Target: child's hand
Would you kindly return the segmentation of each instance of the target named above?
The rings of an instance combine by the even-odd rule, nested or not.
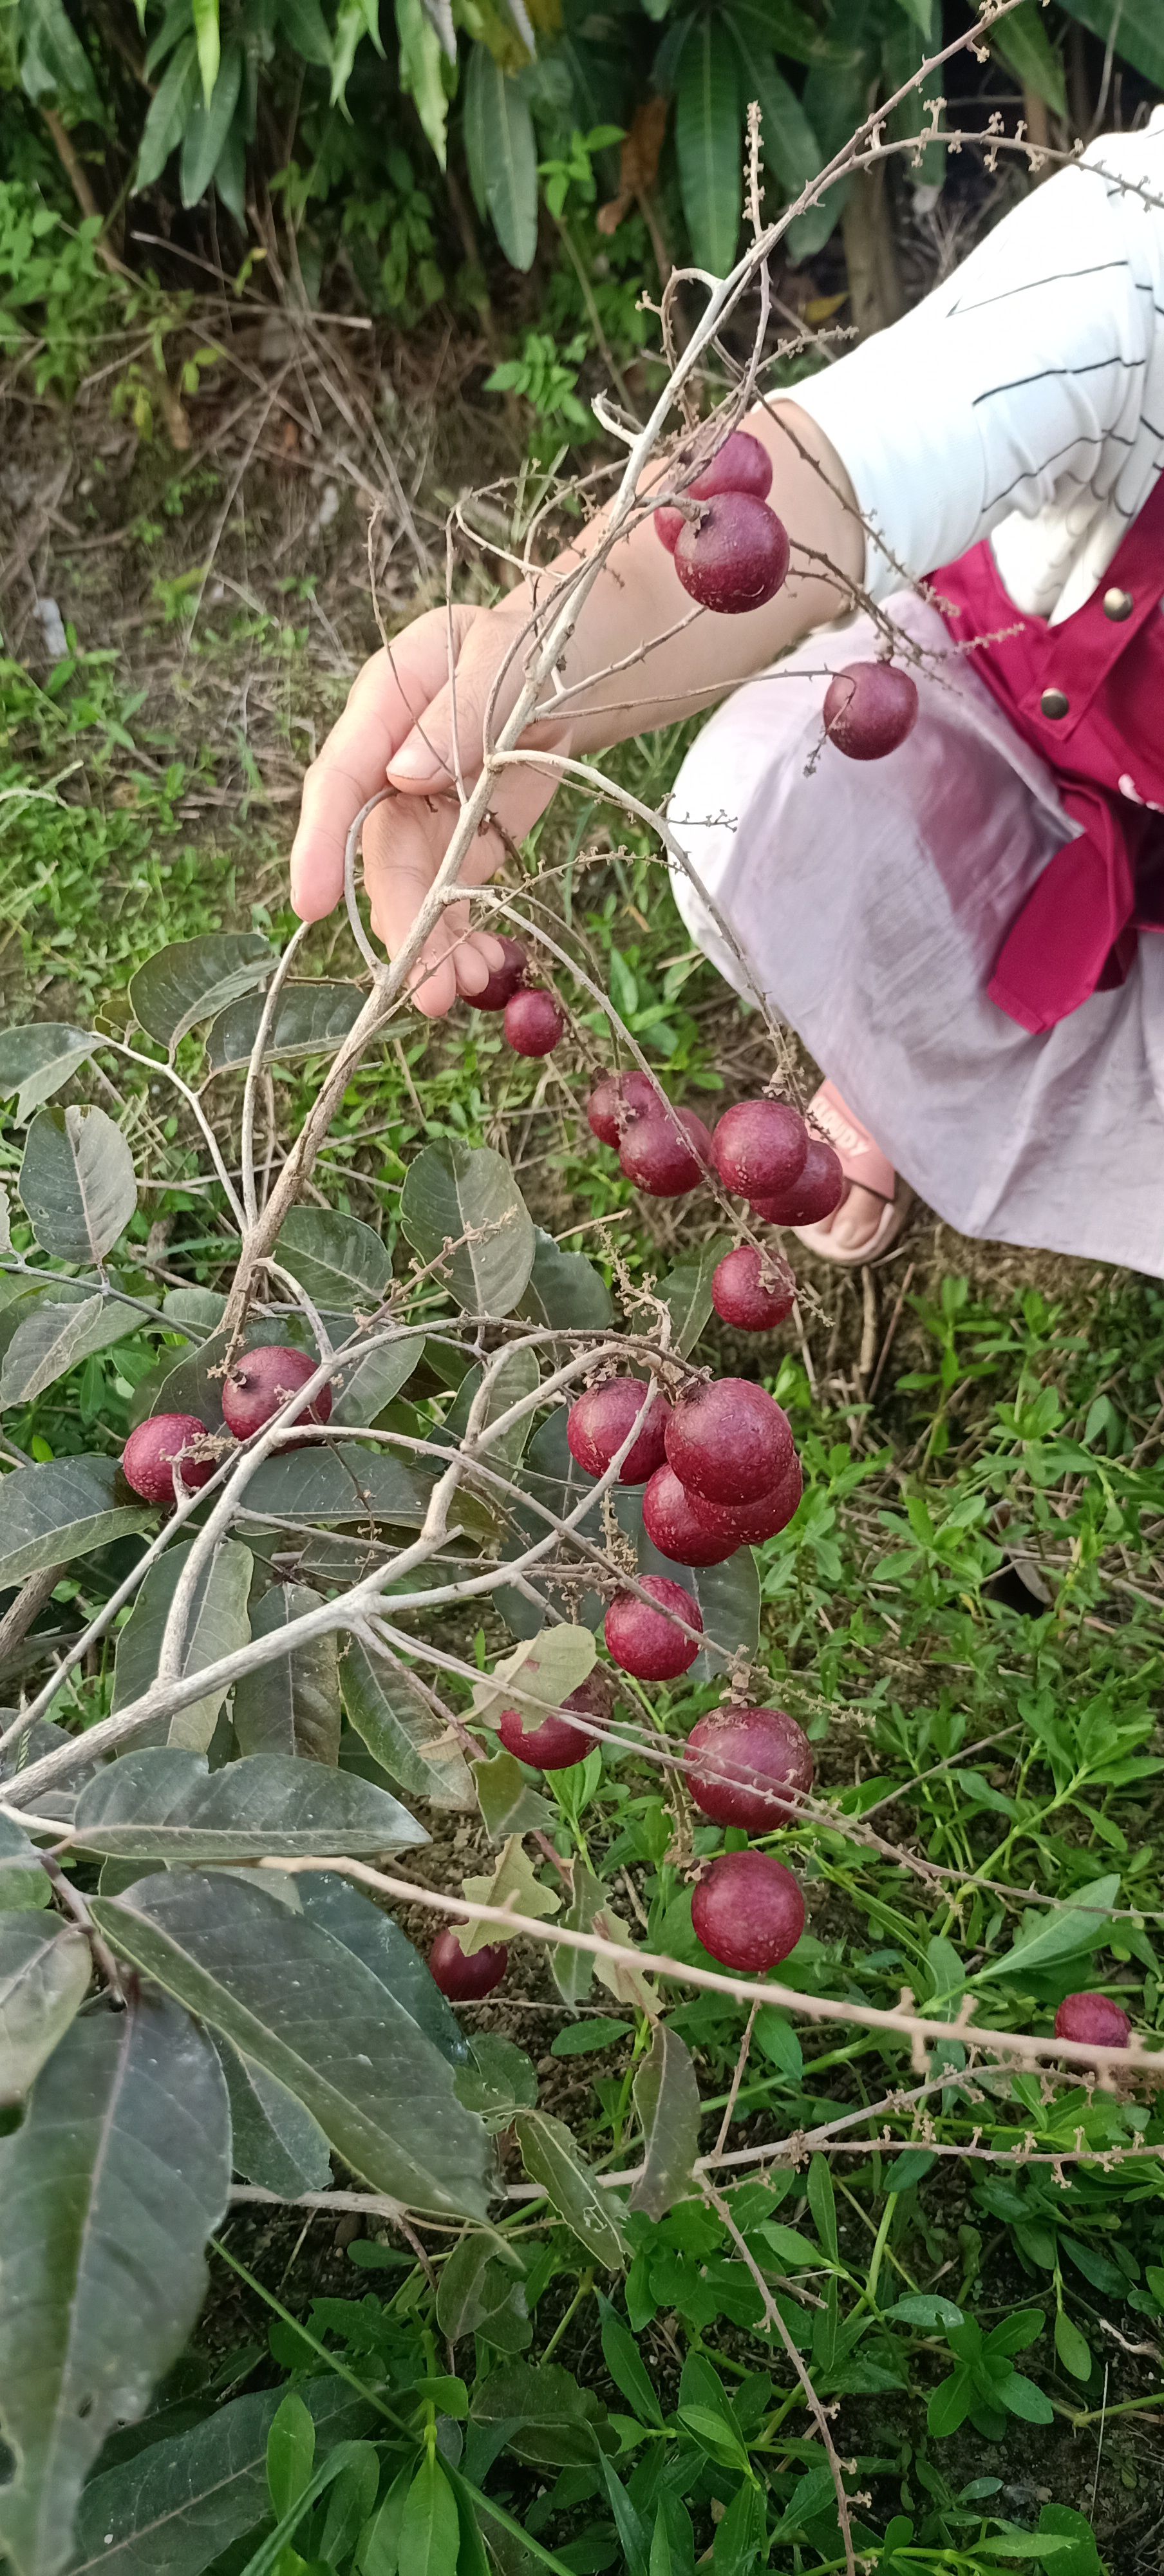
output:
[[[460,608],[431,610],[367,663],[353,686],[346,709],[305,778],[301,816],[291,859],[291,899],[302,920],[322,919],[342,897],[344,850],[348,832],[359,809],[386,783],[400,791],[371,814],[363,832],[364,870],[374,929],[392,955],[401,947],[439,868],[457,819],[456,760],[467,788],[475,782],[482,761],[482,731],[490,691],[512,645],[519,645],[498,695],[492,730],[499,728],[521,685],[526,612]],[[471,999],[503,959],[496,937],[469,929],[468,906],[450,906],[426,944],[413,976],[414,999],[427,1016],[442,1016],[461,994]],[[552,775],[514,768],[500,778],[492,805],[508,834],[519,840],[530,830],[554,792]],[[467,885],[482,885],[500,865],[505,847],[496,833],[483,830],[462,872]],[[456,655],[455,703],[449,684],[449,650]]]

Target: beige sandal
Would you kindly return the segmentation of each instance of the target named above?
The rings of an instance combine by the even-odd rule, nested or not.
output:
[[[808,1115],[837,1151],[847,1181],[882,1199],[884,1204],[877,1228],[865,1244],[856,1249],[837,1248],[829,1229],[831,1220],[791,1230],[800,1242],[817,1255],[839,1266],[864,1266],[885,1253],[901,1234],[914,1194],[830,1082],[824,1082],[810,1103]]]

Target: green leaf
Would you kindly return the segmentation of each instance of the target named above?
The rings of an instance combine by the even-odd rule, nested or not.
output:
[[[291,1648],[287,1654],[241,1678],[236,1684],[232,1712],[235,1737],[244,1756],[274,1753],[296,1756],[334,1767],[338,1763],[341,1726],[338,1639],[333,1631]],[[268,1637],[319,1606],[319,1595],[303,1584],[275,1585],[250,1613],[251,1638]]]
[[[441,1262],[437,1275],[467,1312],[497,1319],[510,1313],[524,1292],[532,1271],[535,1245],[533,1224],[509,1164],[490,1148],[469,1148],[453,1141],[443,1141],[425,1147],[409,1166],[400,1200],[400,1223],[407,1240],[425,1263],[438,1260],[449,1242],[460,1246]],[[482,51],[478,46],[470,57],[470,66]]]
[[[442,2267],[436,2302],[437,2321],[443,2336],[453,2344],[469,2334],[483,2332],[488,2340],[489,2323],[510,2305],[515,2289],[520,2290],[520,2259],[504,2238],[491,2230],[465,2234]]]
[[[145,2408],[152,2385],[182,2349],[206,2287],[203,2243],[226,2207],[229,2178],[229,2117],[225,2085],[213,2047],[186,2014],[164,1999],[140,1995],[120,2015],[103,2010],[75,2022],[42,2072],[21,2129],[0,2144],[0,2373],[4,2431],[18,2458],[14,2483],[0,2491],[0,2531],[18,2576],[53,2576],[65,2558],[84,2475],[114,2424],[136,2421]]]
[[[1118,1901],[1120,1884],[1118,1873],[1094,1881],[1067,1904],[1031,1913],[1025,1918],[1008,1954],[989,1962],[968,1981],[972,1987],[997,1977],[1040,1971],[1096,1942]]]
[[[70,1079],[92,1055],[96,1039],[69,1023],[39,1022],[0,1031],[0,1096],[17,1092],[16,1118],[22,1123]]]
[[[8,1342],[0,1369],[0,1407],[28,1403],[84,1359],[139,1330],[142,1318],[126,1301],[99,1292],[94,1295],[67,1299],[48,1294],[36,1298]]]
[[[338,2567],[347,2559],[374,2507],[379,2481],[379,2458],[371,2443],[356,2447],[331,2489],[319,2542],[319,2558],[329,2570]],[[448,2576],[456,2576],[451,2568]]]
[[[424,1798],[443,1809],[463,1809],[473,1806],[473,1778],[457,1737],[422,1696],[405,1671],[372,1654],[356,1636],[348,1636],[339,1669],[344,1708],[349,1721],[380,1766],[407,1796]]]
[[[334,1422],[363,1426],[371,1425],[390,1404],[417,1368],[426,1348],[422,1336],[403,1331],[397,1340],[387,1340],[338,1370],[332,1382],[336,1392],[332,1416]]]
[[[115,1501],[119,1471],[115,1460],[96,1456],[63,1458],[14,1470],[0,1479],[0,1530],[0,1588],[22,1584],[29,1575],[55,1563],[67,1564],[141,1527],[151,1515],[139,1504],[127,1507]]]
[[[366,998],[356,984],[321,980],[288,981],[279,994],[272,1027],[265,1042],[263,1062],[315,1055],[331,1057],[354,1025]],[[240,1069],[249,1065],[264,1007],[263,997],[252,992],[228,1006],[213,1023],[206,1038],[207,1069],[213,1072]]]
[[[491,219],[505,257],[521,272],[531,269],[537,248],[537,148],[529,105],[516,81],[505,74],[484,45],[477,42],[470,50],[465,78],[463,131],[471,184],[478,211]]]
[[[342,1451],[313,1444],[281,1456],[272,1456],[254,1473],[240,1502],[240,1518],[300,1521],[309,1524],[378,1522],[420,1528],[433,1487],[428,1469],[416,1472],[392,1456],[344,1442]]]
[[[804,2070],[803,2053],[797,2031],[784,2012],[773,2006],[762,2006],[756,2016],[753,2036],[763,2053],[777,2069],[793,2083],[800,2083]]]
[[[197,48],[192,33],[179,42],[156,89],[143,129],[134,181],[135,192],[145,190],[159,178],[171,153],[181,139],[188,113],[194,105],[198,88]],[[137,1010],[138,1021],[148,1029],[148,1024]]]
[[[728,1237],[716,1236],[691,1255],[674,1264],[660,1282],[658,1292],[670,1311],[672,1322],[672,1348],[685,1357],[697,1342],[712,1312],[712,1283],[716,1266],[730,1248]]]
[[[555,1711],[589,1677],[597,1657],[594,1637],[588,1629],[567,1624],[544,1628],[536,1637],[496,1663],[493,1673],[475,1686],[473,1696],[474,1715],[496,1726],[504,1709],[517,1707],[527,1728],[537,1726],[549,1711]]]
[[[460,2529],[456,2501],[438,2456],[428,2451],[415,2474],[406,2499],[399,2536],[398,2553],[399,2576],[455,2576],[459,2547]]]
[[[356,2561],[360,2576],[397,2576],[400,2532],[405,2504],[414,2473],[411,2459],[397,2474],[361,2542]]]
[[[536,2109],[519,2114],[514,2126],[525,2169],[532,2180],[542,2184],[554,2208],[594,2259],[611,2269],[621,2267],[626,2252],[616,2209],[610,2206],[610,2195],[601,2191],[589,2166],[583,2161],[567,2127],[562,2122]]]
[[[762,30],[762,13],[755,8],[734,6],[726,19],[739,57],[745,98],[757,101],[761,112],[761,148],[763,167],[773,170],[786,200],[794,201],[823,165],[824,155],[798,95],[780,71],[771,51],[771,41]]]
[[[583,2022],[565,2025],[552,2042],[550,2052],[551,2056],[567,2058],[597,2052],[606,2048],[618,2039],[630,2035],[632,2026],[628,2022],[598,2015]]]
[[[88,1991],[92,1966],[87,1941],[79,1931],[61,1926],[58,1917],[24,1911],[6,1914],[0,1921],[0,2106],[21,2100],[68,2029]]]
[[[276,966],[276,955],[268,941],[255,933],[208,934],[166,947],[137,970],[128,987],[130,1006],[139,1025],[173,1054],[182,1037],[198,1024],[221,1013],[227,1005],[265,980]]]
[[[358,1776],[281,1754],[248,1755],[210,1773],[204,1753],[163,1746],[126,1753],[92,1779],[77,1801],[73,1827],[80,1845],[103,1856],[205,1864],[240,1862],[259,1857],[325,1857],[340,1852],[357,1857],[423,1843],[429,1836],[391,1795]]]
[[[599,2302],[603,2356],[612,2379],[641,2422],[661,2428],[664,2420],[653,2383],[640,2355],[635,2339],[608,2300],[600,2295]]]
[[[839,2250],[835,2198],[831,2172],[827,2158],[820,2153],[811,2157],[807,2185],[809,2205],[819,2240],[830,2262],[835,2265],[839,2258]]]
[[[943,2296],[934,2294],[909,2294],[883,2310],[882,2314],[885,2320],[910,2324],[924,2330],[957,2326],[963,2322],[963,2311],[955,2302]]]
[[[700,2097],[693,2062],[685,2043],[668,2023],[661,2021],[655,2027],[650,2053],[637,2070],[633,2084],[634,2107],[643,2133],[644,2172],[631,2191],[629,2207],[657,2221],[689,2190],[699,2141]]]
[[[256,2062],[221,2039],[217,2045],[230,2100],[233,2167],[246,2181],[287,2198],[328,2188],[332,2178],[327,2140],[313,2116],[289,2090]]]
[[[266,2460],[268,2492],[276,2519],[281,2520],[300,2499],[311,2480],[315,2463],[316,2438],[314,2421],[302,2397],[290,2389],[279,2406],[268,2433]]]
[[[250,1637],[248,1603],[253,1567],[250,1551],[234,1540],[225,1542],[200,1574],[188,1623],[180,1670],[184,1678],[245,1646]],[[145,1694],[156,1680],[162,1641],[173,1599],[195,1540],[180,1542],[151,1566],[142,1583],[129,1619],[117,1638],[112,1709],[119,1713]],[[223,1684],[177,1713],[169,1724],[168,1743],[197,1752],[207,1749],[230,1685]]]
[[[534,1349],[517,1347],[503,1359],[492,1380],[476,1436],[480,1440],[490,1424],[498,1422],[511,1407],[534,1394],[540,1382],[540,1369]],[[501,1476],[512,1476],[534,1427],[535,1415],[532,1407],[510,1427],[482,1448],[482,1462]],[[484,1366],[478,1362],[463,1379],[445,1426],[449,1439],[459,1444],[464,1440],[469,1415],[484,1378]]]
[[[436,1986],[425,1960],[388,1914],[339,1874],[320,1873],[298,1879],[299,1911],[360,1960],[453,2067],[462,2068],[468,2061],[469,2047],[455,2012]]]
[[[574,1858],[571,1901],[560,1918],[563,1926],[571,1931],[588,1932],[593,1930],[596,1917],[606,1903],[608,1891],[579,1854]],[[563,2001],[575,2006],[586,1998],[593,1985],[595,1964],[593,1953],[555,1945],[549,1963],[555,1986]]]
[[[715,2533],[712,2554],[713,2576],[748,2576],[759,2566],[765,2529],[765,2513],[763,2493],[751,2480],[745,2479],[740,2485]]]
[[[483,2217],[487,2207],[488,2140],[482,2123],[463,2109],[454,2094],[452,2069],[405,2006],[342,1942],[239,1877],[187,1873],[144,1879],[116,1900],[92,1899],[94,1913],[110,1942],[272,2073],[310,2110],[334,2148],[370,2186],[419,2209]]]
[[[209,107],[219,71],[220,49],[219,0],[191,0],[191,5],[204,105]]]
[[[1044,2391],[1013,2368],[1007,2375],[996,2382],[993,2393],[1007,2412],[1029,2423],[1045,2425],[1054,2422],[1054,2407]]]
[[[20,68],[21,84],[27,96],[37,102],[48,96],[77,105],[88,117],[101,118],[101,107],[88,58],[60,0],[23,0],[17,20],[23,44]]]
[[[421,126],[442,171],[446,167],[448,98],[445,76],[445,53],[440,36],[420,0],[396,0],[395,13],[399,47],[399,74],[402,93],[412,96]]]
[[[535,1866],[517,1834],[510,1836],[491,1873],[464,1877],[463,1893],[469,1903],[501,1909],[534,1920],[557,1914],[561,1901],[557,1891],[538,1878]],[[497,1928],[484,1920],[470,1920],[456,1926],[460,1943],[467,1957],[496,1940]]]
[[[475,2388],[470,2409],[473,2422],[486,2427],[506,2426],[509,2446],[518,2457],[540,2466],[593,2465],[597,2453],[593,2423],[598,2413],[597,2401],[589,2391],[583,2391],[569,2371],[552,2362],[533,2364],[510,2359],[494,2370]]]
[[[314,1302],[325,1310],[352,1308],[373,1312],[381,1306],[392,1279],[391,1255],[378,1234],[362,1221],[324,1208],[293,1208],[285,1221],[275,1248],[280,1262],[300,1283]]]
[[[536,2071],[525,2052],[496,2032],[478,2032],[469,2044],[468,2063],[459,2070],[457,2078],[458,2099],[481,2114],[493,2131],[509,2126],[517,2110],[536,2106],[538,2090]]]
[[[957,2431],[966,2418],[974,2401],[974,2383],[969,2369],[960,2366],[931,2393],[927,2409],[927,2428],[934,2438],[945,2438]]]
[[[241,86],[244,59],[241,45],[234,43],[227,47],[214,78],[212,96],[195,101],[183,134],[180,167],[180,191],[184,208],[197,204],[213,178],[233,120]],[[217,0],[210,0],[215,12],[215,31],[217,36]]]
[[[603,1330],[610,1324],[614,1312],[610,1293],[599,1269],[583,1254],[563,1250],[541,1227],[536,1227],[534,1260],[530,1278],[517,1310],[523,1318],[546,1327]]]
[[[45,1907],[50,1897],[49,1879],[34,1846],[27,1835],[11,1817],[0,1814],[0,1916]]]
[[[78,2515],[76,2551],[68,2576],[158,2576],[198,2576],[265,2516],[267,2508],[266,2448],[270,2427],[284,2397],[279,2387],[235,2399],[189,2430],[155,2442],[87,2483]],[[302,2398],[316,2426],[318,2451],[326,2454],[350,2433],[362,2431],[376,2419],[344,2382],[326,2375],[303,2383]]]
[[[1042,13],[1035,0],[1022,0],[1022,5],[987,31],[990,45],[1026,89],[1038,96],[1061,118],[1066,119],[1068,111],[1063,64],[1046,31]]]
[[[1083,2334],[1064,2310],[1060,2309],[1056,2316],[1054,2337],[1056,2354],[1062,2366],[1076,2378],[1085,2382],[1090,2378],[1092,2369],[1092,2353]]]
[[[555,1811],[546,1798],[530,1786],[528,1773],[516,1758],[503,1752],[493,1758],[473,1763],[472,1779],[483,1822],[491,1842],[500,1843],[513,1834],[543,1829],[555,1823]],[[568,1911],[562,1920],[573,1928],[571,1915]],[[574,1960],[582,1954],[562,1953]]]
[[[741,106],[736,59],[714,17],[696,19],[680,59],[676,99],[675,139],[683,207],[695,262],[718,278],[727,275],[734,263],[740,223],[742,184]]]
[[[20,1197],[41,1248],[67,1263],[99,1267],[135,1213],[137,1196],[131,1152],[121,1132],[104,1110],[89,1104],[83,1107],[45,1108],[38,1112],[28,1132],[19,1181]]]
[[[318,0],[280,0],[280,31],[305,61],[322,68],[329,67],[331,59],[331,42],[326,22]]]
[[[1068,13],[1106,43],[1113,42],[1115,52],[1144,74],[1157,88],[1164,86],[1164,35],[1156,0],[1063,0]]]

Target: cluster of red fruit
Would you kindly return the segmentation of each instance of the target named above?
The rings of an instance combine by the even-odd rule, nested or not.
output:
[[[762,606],[782,587],[789,567],[790,547],[786,529],[766,501],[772,478],[772,464],[762,444],[747,431],[730,432],[711,462],[688,486],[689,501],[697,508],[661,506],[653,514],[657,536],[673,557],[680,584],[699,605],[718,613],[740,613]]]
[[[551,1053],[564,1033],[565,1019],[551,992],[528,984],[529,959],[522,944],[506,936],[500,936],[500,944],[505,952],[502,964],[491,973],[485,987],[472,997],[474,1007],[487,1012],[504,1014],[503,1024],[506,1040],[517,1053],[535,1059]]]
[[[636,1426],[638,1431],[617,1473],[620,1484],[644,1484],[643,1521],[648,1536],[661,1555],[690,1568],[723,1563],[741,1547],[773,1536],[792,1519],[802,1495],[801,1473],[787,1416],[766,1391],[745,1379],[727,1378],[691,1387],[672,1405],[641,1378],[612,1378],[589,1389],[572,1405],[567,1422],[568,1445],[577,1463],[594,1476],[604,1474]],[[605,1636],[613,1661],[638,1678],[657,1681],[679,1678],[699,1652],[700,1612],[692,1596],[668,1578],[648,1575],[642,1587],[650,1601],[629,1593],[617,1594],[606,1617]]]
[[[765,604],[783,585],[789,568],[790,544],[787,531],[768,503],[773,467],[762,443],[747,431],[732,431],[708,465],[687,487],[686,506],[660,505],[654,512],[655,531],[673,557],[680,584],[700,606],[721,614],[743,613]],[[918,694],[914,680],[885,660],[850,664],[834,674],[825,697],[824,717],[827,736],[844,755],[863,761],[883,757],[899,747],[911,730],[918,714]]]
[[[212,1436],[208,1425],[194,1415],[168,1413],[149,1417],[132,1432],[122,1453],[121,1468],[132,1489],[152,1504],[169,1506],[175,1502],[179,1485],[184,1492],[202,1488],[216,1471],[216,1457],[205,1454]],[[222,1390],[222,1416],[226,1429],[241,1443],[253,1438],[314,1373],[318,1363],[301,1350],[287,1346],[262,1346],[239,1356],[227,1374]],[[322,1427],[332,1412],[332,1389],[325,1384],[297,1420]],[[288,1439],[287,1449],[306,1444]]]
[[[765,1834],[787,1820],[814,1782],[813,1751],[799,1725],[782,1710],[728,1705],[698,1721],[687,1741],[682,1765],[695,1805],[711,1822]],[[701,1876],[693,1892],[691,1921],[703,1948],[724,1966],[751,1973],[764,1973],[792,1952],[805,1926],[805,1904],[795,1876],[771,1854],[749,1849],[720,1855]],[[506,1750],[548,1772],[583,1760],[594,1739],[590,1728],[565,1716],[566,1709],[604,1722],[609,1699],[603,1676],[595,1675],[565,1702],[563,1710],[528,1728],[517,1709],[503,1711],[499,1731]],[[488,1945],[467,1958],[454,1934],[445,1931],[434,1941],[428,1962],[441,1991],[455,2001],[475,2000],[492,1991],[506,1973],[508,1953],[505,1944]]]
[[[602,1077],[589,1098],[587,1119],[594,1134],[617,1149],[622,1171],[649,1196],[670,1197],[688,1194],[714,1169],[726,1188],[745,1199],[763,1221],[783,1228],[814,1224],[834,1212],[844,1194],[845,1180],[838,1154],[824,1138],[811,1135],[799,1113],[787,1104],[765,1098],[740,1103],[724,1113],[712,1134],[693,1111],[675,1108],[649,1076],[634,1070]],[[714,1273],[713,1302],[720,1316],[739,1330],[767,1330],[786,1319],[795,1298],[795,1278],[785,1261],[746,1244],[727,1254]]]

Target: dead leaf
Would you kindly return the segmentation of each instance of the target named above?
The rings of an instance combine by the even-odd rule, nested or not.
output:
[[[616,197],[598,210],[597,227],[605,235],[612,235],[637,198],[650,194],[655,185],[666,126],[668,107],[665,97],[652,97],[638,106],[621,148],[619,189]]]

